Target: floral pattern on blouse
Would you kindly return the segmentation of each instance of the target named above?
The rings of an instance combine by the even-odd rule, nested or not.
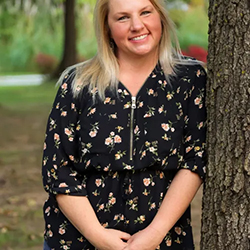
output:
[[[42,169],[44,188],[50,195],[44,206],[45,230],[45,240],[52,249],[82,250],[95,249],[73,226],[60,210],[55,198],[55,194],[66,194],[78,196],[87,196],[101,224],[105,227],[118,229],[133,234],[149,225],[157,212],[173,178],[179,169],[187,169],[196,173],[203,179],[205,175],[205,166],[206,162],[205,149],[206,122],[205,91],[206,73],[200,65],[193,65],[179,66],[177,75],[172,77],[168,83],[158,63],[136,96],[132,96],[123,84],[119,82],[117,94],[106,90],[104,101],[93,101],[93,95],[97,95],[97,90],[90,92],[85,87],[79,98],[74,98],[71,89],[72,76],[67,75],[59,88],[48,122],[44,146],[43,165]],[[168,233],[157,249],[184,250],[194,250],[190,220],[190,206],[177,223]]]

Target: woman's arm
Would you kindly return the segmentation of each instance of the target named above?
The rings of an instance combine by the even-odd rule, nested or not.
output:
[[[110,229],[106,229],[100,224],[92,207],[87,197],[83,196],[73,196],[60,194],[56,196],[56,199],[60,209],[81,234],[83,234],[86,239],[99,250],[121,250],[125,248],[127,244],[125,241],[129,240],[130,235],[124,232],[117,230]]]
[[[84,175],[78,173],[75,166],[79,163],[79,140],[77,136],[77,126],[81,110],[81,100],[73,97],[72,90],[72,78],[70,72],[64,79],[58,90],[48,121],[44,146],[43,163],[42,171],[44,187],[52,199],[56,199],[60,208],[65,215],[72,223],[94,246],[100,250],[112,249],[119,250],[123,249],[127,245],[123,240],[128,240],[130,235],[117,230],[106,229],[101,226],[87,197],[86,185],[83,181]]]
[[[142,250],[154,250],[161,243],[165,236],[183,214],[186,210],[199,188],[202,182],[201,178],[196,174],[188,170],[180,169],[174,178],[164,198],[160,208],[157,213],[150,225],[143,230],[137,233],[130,238],[128,242],[128,246],[123,249],[127,250],[139,249]]]
[[[205,106],[206,86],[206,74],[204,69],[201,66],[197,65],[193,67],[194,71],[189,83],[189,97],[187,100],[187,110],[184,120],[185,124],[183,132],[183,137],[184,141],[183,145],[184,151],[184,160],[178,172],[174,178],[163,200],[162,204],[155,217],[149,226],[143,230],[132,236],[128,242],[128,246],[124,249],[129,250],[137,249],[144,250],[154,250],[160,244],[164,237],[186,210],[196,193],[201,184],[205,174],[206,157],[205,154],[206,130],[206,110]]]
[[[160,208],[157,213],[155,217],[149,226],[153,228],[158,231],[165,236],[167,233],[174,225],[183,214],[186,210],[197,192],[202,182],[201,178],[196,174],[189,170],[181,169],[174,178],[170,187],[164,198]]]

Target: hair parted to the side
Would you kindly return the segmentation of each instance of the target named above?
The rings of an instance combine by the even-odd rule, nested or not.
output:
[[[72,86],[74,97],[78,96],[84,86],[88,86],[90,92],[98,92],[99,97],[103,100],[105,97],[105,91],[108,87],[115,91],[117,88],[118,82],[119,68],[117,59],[115,55],[115,48],[110,44],[111,42],[110,33],[108,25],[109,0],[97,0],[96,3],[94,13],[94,21],[95,33],[97,41],[97,54],[89,60],[70,67],[63,72],[58,82],[62,82],[62,80],[67,73],[74,68],[76,68],[75,74]],[[162,35],[159,46],[159,60],[164,73],[165,73],[167,80],[174,73],[177,65],[189,63],[187,62],[189,61],[182,58],[178,40],[175,31],[174,25],[168,15],[164,0],[149,0],[160,15],[162,26]]]

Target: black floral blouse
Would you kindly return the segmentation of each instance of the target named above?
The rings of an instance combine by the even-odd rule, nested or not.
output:
[[[143,85],[136,97],[132,96],[123,84],[119,83],[117,93],[106,91],[105,101],[93,100],[92,96],[98,94],[96,89],[89,93],[85,87],[80,97],[76,99],[72,96],[71,85],[72,77],[67,74],[59,89],[48,121],[42,168],[44,188],[50,195],[44,206],[45,230],[45,239],[51,249],[80,250],[95,249],[73,226],[60,210],[55,198],[55,194],[65,194],[79,196],[87,196],[101,224],[105,227],[117,229],[133,234],[149,225],[158,210],[176,172],[180,169],[188,169],[203,178],[205,174],[205,136],[206,130],[205,90],[206,74],[203,68],[198,65],[179,66],[176,76],[172,77],[170,82],[166,81],[162,69],[158,64]],[[194,250],[190,220],[190,207],[184,214],[172,229],[168,233],[157,249],[165,250]]]

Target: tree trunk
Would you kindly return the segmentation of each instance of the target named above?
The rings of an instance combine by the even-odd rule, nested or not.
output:
[[[75,0],[65,0],[63,4],[64,6],[64,43],[63,56],[58,68],[56,70],[52,75],[52,78],[58,78],[58,77],[62,72],[64,70],[69,66],[73,65],[77,62],[76,41],[76,25],[75,18],[76,20],[75,9]]]
[[[250,0],[210,0],[209,11],[210,26],[209,29],[208,74],[207,99],[208,115],[208,164],[207,177],[204,190],[203,203],[201,246],[201,250],[250,250]]]

